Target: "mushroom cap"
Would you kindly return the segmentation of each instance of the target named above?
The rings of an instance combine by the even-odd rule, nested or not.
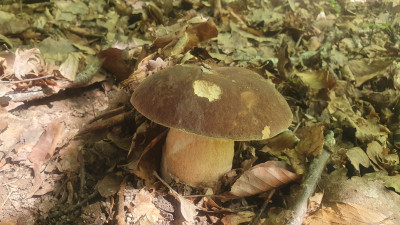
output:
[[[179,65],[167,68],[148,77],[136,88],[131,98],[132,105],[142,114],[149,119],[164,126],[182,130],[186,132],[209,137],[229,139],[238,141],[249,140],[261,140],[274,136],[288,128],[292,121],[292,113],[284,97],[265,79],[258,74],[250,70],[236,67],[215,67],[207,68],[196,65]]]

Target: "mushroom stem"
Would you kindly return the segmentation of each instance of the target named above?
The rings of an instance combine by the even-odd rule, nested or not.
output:
[[[174,179],[178,181],[183,182],[192,186],[213,186],[223,174],[231,170],[234,153],[234,141],[232,140],[206,137],[188,133],[175,129],[171,128],[167,136],[165,144],[163,148],[161,171],[163,178],[168,182]]]

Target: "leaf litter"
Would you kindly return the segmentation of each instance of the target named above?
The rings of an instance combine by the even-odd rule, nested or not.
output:
[[[266,224],[286,224],[290,211],[286,205],[291,204],[303,177],[309,173],[310,162],[320,155],[325,145],[323,135],[332,130],[337,143],[332,149],[330,160],[316,191],[324,194],[313,200],[303,224],[318,224],[322,218],[331,222],[358,224],[368,223],[397,224],[400,220],[397,215],[399,196],[399,89],[400,85],[398,59],[399,21],[392,12],[399,4],[387,1],[377,3],[362,1],[326,2],[321,0],[309,5],[304,1],[282,3],[274,1],[170,1],[58,1],[27,4],[16,1],[4,1],[0,10],[0,40],[3,45],[0,55],[0,224],[32,223],[73,224],[237,224],[255,222]],[[269,140],[237,145],[234,167],[214,189],[193,188],[177,182],[167,189],[152,174],[158,170],[163,128],[158,128],[130,108],[129,95],[143,79],[162,69],[179,63],[201,63],[248,67],[269,79],[286,98],[294,113],[294,121],[289,130]],[[120,107],[124,114],[99,113],[104,110],[112,111]],[[277,193],[271,198],[265,196],[271,188]]]

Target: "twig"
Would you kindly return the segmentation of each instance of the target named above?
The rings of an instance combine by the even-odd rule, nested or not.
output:
[[[82,150],[81,149],[78,153],[78,159],[80,166],[79,176],[80,178],[80,188],[79,192],[80,196],[82,196],[84,192],[84,188],[86,184],[85,171],[85,163]]]
[[[34,78],[27,79],[15,81],[0,81],[0,83],[12,83],[10,84],[19,83],[33,81],[38,80],[50,78],[55,76],[53,75],[45,75],[45,76]]]
[[[272,189],[269,194],[263,205],[260,210],[256,217],[254,217],[252,221],[249,225],[255,225],[259,224],[259,219],[260,221],[261,216],[265,211],[272,197],[275,192],[275,189]]]
[[[6,203],[8,199],[9,199],[11,195],[14,191],[10,191],[6,197],[6,198],[3,202],[0,207],[0,211],[1,213],[2,209]]]
[[[178,194],[169,184],[160,177],[156,171],[154,171],[153,174],[158,180],[162,183],[171,191],[176,194]]]
[[[103,119],[107,119],[113,116],[121,113],[125,110],[125,106],[122,106],[111,110],[105,111],[107,112],[102,112],[97,115],[92,119],[87,123],[90,124],[98,120]]]
[[[58,211],[50,216],[48,217],[52,218],[56,218],[61,216],[61,215],[69,213],[84,205],[90,200],[97,196],[98,195],[98,191],[95,191],[85,199],[78,203],[78,204],[71,206],[68,208],[64,210],[60,211]]]
[[[6,187],[9,192],[6,197],[6,198],[0,206],[0,212],[2,211],[2,207],[3,208],[7,201],[10,197],[14,191],[13,191],[9,189],[9,184],[16,181],[16,180],[5,184],[3,184],[3,186],[7,186]]]
[[[216,18],[220,16],[221,16],[222,7],[221,2],[221,0],[214,0],[213,5],[214,9],[213,14],[214,17]]]
[[[96,191],[94,192],[85,199],[80,202],[77,204],[71,207],[70,207],[65,211],[68,213],[73,211],[79,207],[80,207],[87,203],[88,201],[97,196],[98,192]]]
[[[104,130],[120,124],[124,122],[126,118],[127,118],[134,112],[132,111],[127,111],[129,112],[122,113],[114,116],[110,118],[87,125],[79,131],[78,135],[86,134],[87,133],[96,131],[100,130]]]
[[[126,186],[126,182],[127,178],[126,176],[121,184],[120,188],[118,192],[118,213],[116,217],[118,225],[125,225],[125,219],[126,217],[124,207],[125,203],[124,198],[124,193]]]
[[[304,218],[307,212],[307,206],[308,200],[314,192],[316,188],[318,182],[324,169],[327,162],[331,154],[331,146],[334,146],[333,131],[327,135],[325,139],[326,139],[324,147],[321,154],[316,158],[314,159],[309,168],[309,172],[306,177],[302,185],[296,201],[292,208],[293,213],[292,216],[286,224],[291,225],[301,225]]]
[[[72,205],[73,201],[74,193],[74,189],[72,184],[71,181],[68,181],[67,186],[68,195],[67,202],[70,205]]]

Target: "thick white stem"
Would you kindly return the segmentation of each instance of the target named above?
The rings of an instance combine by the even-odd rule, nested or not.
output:
[[[223,139],[212,138],[186,133],[186,132],[174,129],[169,130],[163,150],[161,170],[161,174],[166,181],[170,181],[173,179],[194,186],[213,186],[220,177],[225,173],[231,170],[234,153],[234,141]]]

